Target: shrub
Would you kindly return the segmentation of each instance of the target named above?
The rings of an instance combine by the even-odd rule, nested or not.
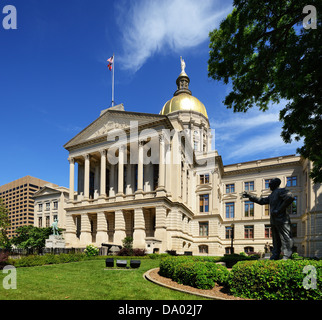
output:
[[[7,252],[0,252],[0,269],[4,269],[2,268],[8,264],[8,259],[9,253]]]
[[[218,265],[213,262],[207,261],[202,261],[202,257],[195,258],[191,257],[169,257],[161,260],[160,265],[160,275],[170,278],[179,283],[192,286],[201,289],[210,289],[214,287],[215,283],[221,284],[225,284],[227,282],[229,273],[225,267]]]
[[[97,256],[99,253],[99,249],[93,245],[89,244],[91,245],[87,245],[84,251],[84,252],[86,256]]]
[[[262,260],[260,261],[247,261],[237,263],[231,270],[228,282],[232,294],[237,296],[255,299],[282,300],[295,300],[318,299],[322,298],[319,286],[321,286],[322,276],[322,261],[306,260],[284,260],[276,261]],[[303,281],[307,274],[303,273],[303,268],[308,265],[315,266],[317,273],[317,289],[305,289],[303,286]]]
[[[40,266],[50,264],[66,263],[71,262],[75,262],[80,261],[85,259],[86,257],[84,254],[80,253],[76,253],[72,254],[59,254],[61,255],[46,254],[42,256],[38,255],[31,255],[22,257],[18,259],[10,259],[9,263],[15,266],[16,267],[25,267]]]

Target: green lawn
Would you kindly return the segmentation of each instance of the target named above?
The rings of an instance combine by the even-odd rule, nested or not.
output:
[[[159,260],[145,259],[141,260],[141,266],[139,269],[119,270],[105,270],[105,260],[100,259],[62,264],[23,268],[17,268],[17,289],[4,289],[2,285],[3,279],[8,274],[4,274],[0,270],[0,300],[89,300],[184,300],[203,299],[200,297],[186,294],[161,287],[148,281],[143,278],[143,274],[148,270],[159,266]]]

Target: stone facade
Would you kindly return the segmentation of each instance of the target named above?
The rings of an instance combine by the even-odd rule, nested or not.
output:
[[[272,244],[268,208],[247,202],[241,195],[244,190],[256,195],[269,195],[268,180],[278,176],[282,181],[282,187],[287,186],[296,197],[291,214],[296,248],[299,253],[308,256],[321,256],[322,248],[321,223],[322,219],[321,186],[313,184],[309,177],[310,163],[298,156],[286,156],[225,166],[218,152],[211,149],[212,136],[206,111],[201,103],[196,103],[196,98],[190,99],[187,89],[190,80],[186,83],[177,79],[178,89],[175,94],[176,100],[165,105],[169,113],[163,109],[160,114],[128,112],[121,105],[101,111],[101,116],[63,146],[69,151],[70,180],[69,198],[65,205],[64,232],[67,247],[84,247],[91,242],[99,247],[103,243],[122,245],[122,240],[127,236],[132,236],[134,248],[143,248],[150,252],[163,252],[174,249],[177,253],[191,252],[195,255],[221,255],[231,252],[263,252],[266,244]]]

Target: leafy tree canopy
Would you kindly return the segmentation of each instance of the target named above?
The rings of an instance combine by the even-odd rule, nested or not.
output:
[[[287,105],[280,111],[280,119],[283,123],[281,135],[285,143],[290,143],[294,139],[298,141],[303,137],[304,145],[297,150],[303,157],[307,158],[313,162],[311,177],[316,182],[322,182],[322,44],[322,0],[307,1],[299,0],[294,1],[286,0],[235,0],[233,10],[220,25],[219,29],[213,30],[210,34],[210,57],[208,63],[208,73],[211,78],[232,84],[232,91],[225,97],[224,104],[236,112],[244,112],[255,106],[263,111],[267,110],[270,102],[277,103],[284,99],[288,101]],[[303,27],[303,20],[315,13],[311,11],[302,11],[309,4],[315,7],[317,20],[308,19],[310,23],[316,23],[316,29],[308,29]]]
[[[2,198],[0,198],[0,247],[7,247],[9,242],[9,238],[8,240],[6,229],[11,225],[9,217],[9,210],[6,208]]]
[[[49,236],[52,232],[51,228],[41,228],[35,227],[31,225],[27,225],[19,227],[16,230],[16,235],[11,241],[12,243],[20,248],[25,248],[23,249],[31,248],[35,248],[40,249],[44,247],[45,247],[45,242],[49,237]]]

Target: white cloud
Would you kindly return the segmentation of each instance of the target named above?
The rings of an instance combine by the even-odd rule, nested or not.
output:
[[[277,105],[270,105],[269,110],[263,113],[256,108],[250,110],[246,113],[234,113],[230,110],[226,110],[217,116],[217,118],[211,121],[211,127],[215,129],[215,147],[222,156],[224,163],[228,160],[230,162],[240,162],[253,160],[254,157],[261,158],[265,158],[279,156],[287,153],[292,154],[296,153],[296,149],[302,145],[303,141],[298,142],[294,141],[290,144],[285,144],[281,136],[282,124],[279,120],[279,111],[284,108],[288,101],[282,101]]]
[[[196,0],[164,0],[160,1],[150,0],[143,0],[139,1],[127,1],[117,7],[118,15],[118,22],[122,35],[123,54],[119,57],[124,68],[135,72],[152,56],[157,52],[169,50],[175,52],[188,48],[196,47],[208,39],[209,32],[219,25],[219,23],[232,9],[231,5],[220,6],[219,0],[204,0],[200,1]]]

